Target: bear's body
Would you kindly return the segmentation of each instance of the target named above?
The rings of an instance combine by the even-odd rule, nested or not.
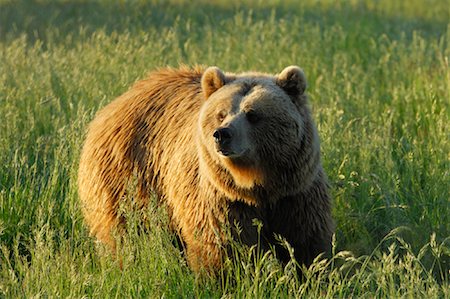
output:
[[[220,266],[227,240],[222,228],[238,223],[242,231],[239,239],[250,246],[258,240],[257,230],[252,222],[255,217],[263,224],[263,248],[276,243],[273,235],[278,234],[287,239],[294,249],[298,261],[308,265],[317,254],[329,250],[333,228],[327,182],[321,166],[319,140],[304,93],[306,82],[302,71],[297,67],[288,67],[278,76],[254,73],[240,74],[224,74],[214,66],[205,70],[200,68],[163,69],[152,73],[147,79],[140,81],[131,89],[101,110],[90,125],[81,157],[79,172],[79,193],[85,218],[92,234],[102,241],[114,247],[111,231],[118,225],[117,208],[131,180],[138,182],[135,196],[145,205],[151,193],[155,192],[168,207],[172,225],[186,245],[187,260],[195,271],[202,269],[213,270]],[[281,249],[278,254],[283,261],[290,257]]]

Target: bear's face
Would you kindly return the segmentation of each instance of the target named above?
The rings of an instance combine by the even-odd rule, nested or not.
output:
[[[206,153],[215,164],[224,167],[233,178],[236,185],[242,188],[252,188],[255,184],[263,185],[267,172],[275,165],[289,163],[292,158],[298,151],[304,126],[299,104],[306,85],[303,73],[298,67],[288,67],[278,76],[272,76],[257,74],[246,74],[239,76],[227,76],[218,69],[213,67],[206,70],[202,78],[202,87],[206,100],[200,113],[199,124],[202,144],[206,150]]]

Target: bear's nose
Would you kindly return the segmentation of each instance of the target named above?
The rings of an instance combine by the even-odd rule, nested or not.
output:
[[[219,144],[223,144],[232,139],[232,133],[230,128],[224,127],[225,128],[220,128],[214,131],[213,135],[215,142]]]

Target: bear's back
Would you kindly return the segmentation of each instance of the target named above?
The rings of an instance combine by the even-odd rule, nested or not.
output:
[[[114,246],[110,236],[110,229],[118,223],[115,216],[117,203],[128,191],[128,185],[134,175],[137,182],[135,197],[147,202],[150,190],[160,194],[167,194],[167,185],[176,183],[177,178],[172,175],[178,173],[177,169],[183,161],[179,161],[180,156],[190,155],[195,149],[194,133],[198,115],[202,102],[201,88],[200,84],[202,69],[198,67],[191,69],[183,68],[177,69],[165,69],[154,71],[146,78],[134,84],[132,88],[100,110],[89,126],[88,131],[81,155],[78,181],[80,197],[84,214],[92,233],[101,240]],[[175,181],[164,179],[173,177]],[[198,162],[193,160],[194,167]]]

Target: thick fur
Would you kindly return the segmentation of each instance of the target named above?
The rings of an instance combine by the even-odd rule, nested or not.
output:
[[[114,248],[115,242],[111,234],[121,221],[117,216],[118,205],[123,198],[131,181],[137,181],[135,198],[139,198],[143,207],[153,191],[167,204],[171,217],[171,224],[185,244],[188,262],[195,271],[203,269],[213,271],[220,267],[227,241],[223,228],[238,222],[242,230],[240,238],[244,243],[251,245],[257,241],[257,229],[251,224],[254,217],[263,223],[263,246],[276,245],[274,234],[282,235],[293,246],[297,260],[308,265],[318,253],[329,251],[333,230],[327,181],[321,165],[319,141],[304,92],[306,85],[304,74],[298,67],[288,67],[276,76],[256,73],[226,74],[216,67],[206,69],[181,67],[180,69],[162,69],[151,73],[147,79],[138,82],[127,92],[101,110],[90,125],[80,160],[78,184],[84,216],[92,234]],[[233,139],[226,146],[218,142],[216,131],[221,128],[229,128]],[[280,248],[277,253],[282,260],[289,260],[289,255]]]

